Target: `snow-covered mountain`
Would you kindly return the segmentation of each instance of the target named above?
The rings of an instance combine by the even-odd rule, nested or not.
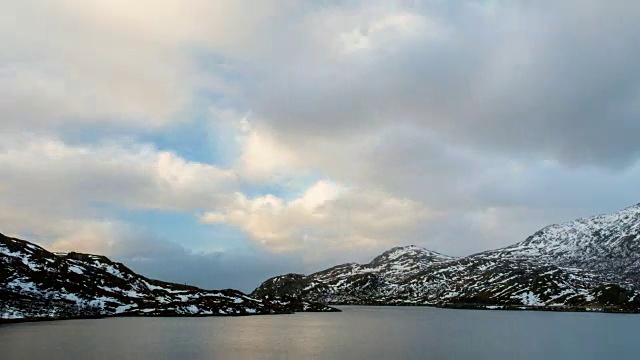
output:
[[[257,297],[298,296],[307,300],[336,304],[420,304],[462,307],[530,307],[573,310],[640,311],[639,283],[640,255],[640,204],[612,214],[602,215],[544,228],[520,243],[508,247],[459,258],[450,257],[413,246],[394,248],[377,257],[369,264],[345,264],[309,275],[291,274],[268,279],[251,294]]]
[[[499,257],[517,259],[528,259],[533,258],[539,261],[559,265],[557,266],[577,268],[596,272],[609,277],[613,280],[634,282],[636,287],[640,287],[640,204],[615,213],[595,216],[561,224],[551,225],[537,232],[522,242],[496,251],[485,253],[485,256],[491,254]]]
[[[258,297],[270,296],[274,297],[293,296],[312,297],[322,302],[350,304],[359,303],[374,303],[393,295],[393,291],[402,283],[428,269],[431,264],[453,260],[451,257],[418,247],[412,246],[392,248],[374,259],[369,263],[363,265],[352,263],[337,266],[306,276],[298,274],[289,274],[268,280],[255,290],[252,295]]]
[[[175,284],[149,279],[135,273],[121,263],[114,262],[103,256],[75,253],[52,253],[34,244],[0,234],[0,319],[43,318],[56,318],[119,315],[130,316],[148,315],[169,316],[242,315],[288,313],[295,311],[330,311],[334,309],[318,304],[313,304],[292,299],[277,301],[265,301],[256,299],[235,290],[204,290],[197,287]]]

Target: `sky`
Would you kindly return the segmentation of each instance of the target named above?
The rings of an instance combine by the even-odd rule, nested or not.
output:
[[[270,276],[291,272],[308,273],[347,261],[365,262],[390,247],[413,244],[458,257],[519,242],[545,225],[618,210],[640,202],[640,2],[631,0],[499,1],[441,1],[137,0],[24,0],[5,3],[0,19],[0,232],[36,242],[51,250],[105,254],[150,277],[209,288],[235,288],[249,292]]]

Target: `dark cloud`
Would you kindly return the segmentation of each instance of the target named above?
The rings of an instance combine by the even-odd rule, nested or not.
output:
[[[530,3],[500,3],[494,6],[471,6],[469,1],[453,9],[433,6],[422,14],[426,19],[436,18],[441,29],[433,36],[415,36],[407,41],[398,35],[398,43],[388,48],[363,49],[364,54],[338,55],[328,60],[312,51],[307,58],[299,54],[293,58],[297,62],[269,68],[268,74],[249,100],[268,126],[277,131],[285,142],[304,142],[317,137],[339,139],[401,124],[409,124],[426,133],[446,139],[451,143],[502,154],[532,154],[544,159],[555,159],[569,165],[593,164],[608,167],[618,167],[631,164],[637,157],[640,147],[634,136],[640,132],[640,64],[640,32],[636,21],[640,13],[640,6],[632,2],[605,3],[576,1],[557,4],[548,2]]]

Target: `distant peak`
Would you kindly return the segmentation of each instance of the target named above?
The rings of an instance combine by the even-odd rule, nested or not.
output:
[[[433,258],[440,258],[445,259],[450,257],[431,250],[426,249],[415,245],[408,245],[404,246],[400,246],[394,247],[384,252],[380,255],[373,259],[372,263],[377,263],[387,261],[392,261],[406,255],[411,256],[415,256]]]
[[[415,245],[408,245],[404,246],[400,246],[394,247],[384,252],[386,253],[390,253],[398,251],[407,250],[428,250],[417,246]]]
[[[379,257],[387,257],[394,254],[402,253],[412,251],[410,252],[421,251],[428,251],[428,250],[418,247],[414,245],[409,245],[405,246],[397,246],[383,252]]]
[[[435,251],[431,250],[415,245],[407,245],[405,246],[400,246],[394,247],[384,252],[382,255],[388,254],[392,254],[400,252],[418,252],[432,254],[443,255]]]

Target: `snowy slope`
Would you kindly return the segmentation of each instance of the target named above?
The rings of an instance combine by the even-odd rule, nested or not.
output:
[[[341,265],[306,276],[298,274],[290,274],[273,278],[268,280],[252,293],[253,296],[261,297],[268,295],[277,297],[282,296],[299,296],[308,297],[311,293],[315,299],[323,302],[350,303],[372,302],[374,298],[383,298],[394,293],[396,287],[411,277],[423,271],[433,264],[454,259],[450,257],[411,245],[404,247],[396,247],[385,252],[369,263],[363,265],[352,263]]]
[[[282,302],[266,302],[253,298],[235,290],[210,291],[194,287],[163,282],[146,278],[135,273],[122,264],[114,262],[103,256],[74,253],[52,253],[36,245],[22,240],[10,238],[0,234],[0,318],[66,317],[112,315],[240,315],[286,313],[308,310],[322,311],[331,309],[317,304]]]
[[[515,245],[485,254],[516,259],[523,259],[534,258],[539,261],[554,264],[565,267],[573,267],[597,272],[620,281],[631,281],[640,286],[640,204],[615,213],[585,218],[562,224],[551,225],[537,232],[524,241]]]
[[[640,265],[640,206],[635,206],[613,214],[602,215],[544,228],[522,242],[505,248],[485,252],[461,258],[453,258],[413,246],[392,249],[375,258],[370,264],[361,265],[352,263],[338,266],[307,276],[291,274],[269,279],[251,294],[255,297],[296,295],[308,300],[337,304],[376,304],[487,305],[596,309],[615,311],[639,311],[640,307],[638,276]]]

